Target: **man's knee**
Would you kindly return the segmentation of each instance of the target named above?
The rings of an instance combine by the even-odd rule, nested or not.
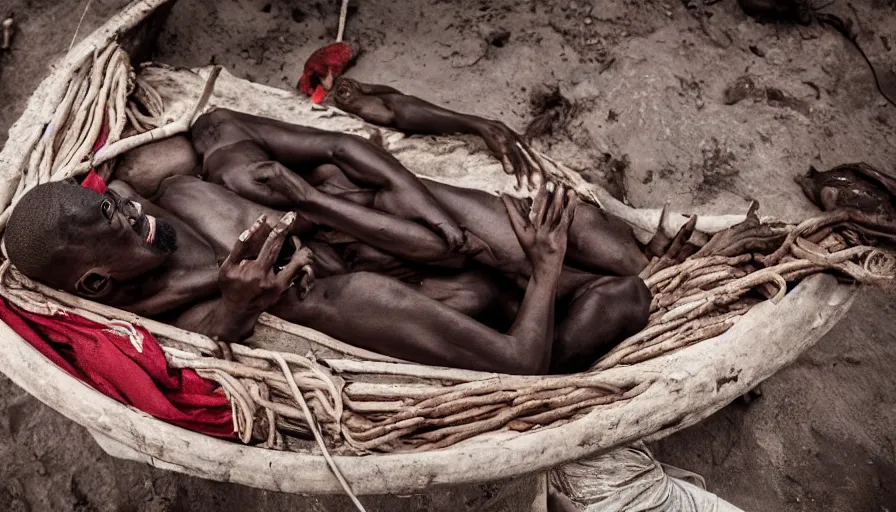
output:
[[[194,123],[190,130],[191,138],[198,152],[205,153],[204,149],[213,144],[220,136],[220,129],[223,126],[237,122],[237,112],[230,109],[222,108],[217,108],[199,116]]]
[[[620,320],[625,328],[625,335],[629,336],[638,332],[646,326],[649,318],[652,295],[645,283],[641,278],[633,276],[619,277],[614,283],[613,300],[624,306]]]
[[[648,288],[639,277],[599,277],[580,289],[573,299],[570,307],[571,313],[556,332],[556,342],[553,356],[552,371],[567,372],[583,371],[601,355],[625,338],[638,332],[646,326],[649,316],[649,309],[652,298]]]
[[[196,120],[191,128],[191,133],[204,133],[217,126],[235,121],[237,113],[231,109],[223,108],[216,108],[200,115]]]
[[[349,162],[363,155],[372,148],[376,149],[382,149],[368,140],[358,135],[342,133],[339,133],[332,137],[333,144],[330,150],[330,159],[334,161]]]

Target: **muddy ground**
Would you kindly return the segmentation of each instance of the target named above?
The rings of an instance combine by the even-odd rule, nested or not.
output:
[[[862,160],[890,172],[896,171],[896,111],[879,96],[859,55],[835,32],[821,28],[758,24],[744,15],[733,0],[711,2],[670,0],[536,1],[413,1],[362,0],[351,8],[346,36],[365,50],[350,75],[365,81],[385,83],[450,107],[500,119],[522,131],[534,114],[530,99],[546,87],[556,87],[575,107],[537,145],[615,191],[635,206],[658,206],[667,201],[680,211],[727,213],[742,211],[752,198],[761,201],[763,214],[794,220],[813,211],[791,180],[812,165],[822,168]],[[734,404],[700,424],[654,445],[662,461],[704,474],[712,491],[750,511],[896,511],[896,392],[893,293],[867,289],[843,321],[794,364],[762,385],[763,397],[748,407]],[[19,511],[205,510],[326,511],[349,510],[347,500],[296,497],[182,476],[106,456],[83,429],[42,405],[4,378],[0,378],[0,509]],[[268,0],[179,1],[160,40],[156,59],[179,67],[221,63],[237,76],[283,88],[292,88],[309,53],[334,38],[339,2]],[[5,131],[20,114],[28,96],[54,59],[68,48],[85,1],[2,0],[0,16],[14,11],[19,28],[11,53],[0,54],[0,127]],[[527,499],[521,485],[440,490],[426,496],[369,498],[370,510],[519,510]],[[881,71],[896,72],[896,4],[891,0],[836,1],[833,11],[858,20],[859,40]],[[88,33],[127,2],[120,0],[95,0],[85,15],[79,38]],[[745,75],[741,101],[725,91]]]

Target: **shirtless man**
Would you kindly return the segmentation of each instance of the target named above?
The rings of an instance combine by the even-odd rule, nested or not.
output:
[[[11,260],[29,276],[75,293],[229,341],[238,341],[249,334],[259,313],[266,310],[291,321],[304,324],[365,348],[420,362],[517,373],[545,372],[550,361],[581,355],[563,339],[587,343],[586,338],[603,343],[639,329],[646,319],[647,291],[635,278],[602,277],[567,270],[562,284],[560,274],[569,219],[562,189],[538,195],[534,224],[529,224],[523,203],[507,199],[497,217],[489,210],[481,230],[494,246],[522,253],[527,265],[500,269],[530,276],[516,318],[506,336],[465,316],[488,301],[451,303],[457,298],[440,286],[412,288],[382,276],[365,272],[344,274],[337,268],[321,268],[323,276],[304,298],[288,285],[310,258],[308,250],[299,251],[279,273],[272,267],[288,230],[305,234],[313,223],[327,225],[402,259],[462,264],[466,257],[450,252],[451,245],[421,225],[371,210],[353,202],[319,193],[284,165],[300,172],[303,164],[313,168],[305,174],[313,179],[328,159],[346,174],[382,162],[386,177],[374,185],[397,183],[415,189],[405,169],[362,140],[219,110],[199,120],[193,130],[194,145],[202,154],[211,179],[232,180],[239,157],[254,154],[265,159],[243,159],[242,173],[253,178],[249,183],[281,203],[286,200],[302,211],[302,218],[271,230],[264,222],[239,235],[259,212],[276,219],[279,213],[244,200],[212,184],[187,177],[168,177],[157,189],[154,205],[120,182],[111,184],[114,192],[103,197],[70,184],[42,185],[21,201],[9,223],[6,242]],[[421,216],[414,208],[433,208],[424,192],[421,205],[410,205],[400,197],[377,205],[377,196],[347,181],[373,205],[427,221],[436,230],[463,233],[451,219]],[[554,306],[558,284],[567,307],[553,344]],[[501,239],[503,226],[519,240],[512,248]],[[492,250],[472,256],[498,264]],[[323,185],[346,179],[343,173],[329,174]],[[470,238],[461,236],[456,245],[465,245]],[[237,134],[236,140],[219,135],[228,132]],[[226,154],[242,145],[244,152]],[[360,177],[370,183],[371,173]]]

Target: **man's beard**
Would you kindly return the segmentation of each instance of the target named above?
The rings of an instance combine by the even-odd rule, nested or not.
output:
[[[177,234],[173,226],[169,223],[159,218],[155,218],[155,233],[151,245],[152,248],[165,254],[172,254],[177,248]]]

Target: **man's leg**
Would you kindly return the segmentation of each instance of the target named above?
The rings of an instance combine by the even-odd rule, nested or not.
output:
[[[280,163],[294,172],[304,174],[324,164],[335,164],[357,187],[369,189],[375,193],[375,204],[384,212],[406,219],[422,222],[443,238],[452,250],[470,248],[464,232],[418,179],[393,156],[378,146],[358,136],[321,130],[224,109],[217,109],[199,117],[191,130],[194,145],[198,152],[207,156],[235,142],[246,140],[253,141],[265,149],[271,161]],[[258,185],[237,169],[234,176],[218,178],[238,194],[248,197]]]
[[[555,334],[555,343],[552,354],[551,373],[570,373],[586,370],[602,355],[619,342],[643,329],[648,320],[651,295],[643,281],[636,277],[599,276],[579,287],[568,299],[565,318],[559,319]]]
[[[173,176],[195,174],[199,162],[190,142],[185,136],[178,135],[143,145],[133,149],[121,156],[115,166],[113,178],[121,180],[129,185],[142,197],[152,199],[156,196],[161,183],[166,179]]]
[[[512,321],[518,310],[521,293],[516,285],[501,276],[478,269],[457,271],[443,271],[425,276],[421,279],[418,290],[422,294],[451,308],[499,330],[505,330]]]
[[[577,210],[569,232],[569,242],[567,257],[569,263],[583,270],[599,273],[611,273],[622,276],[636,276],[648,265],[648,260],[640,248],[629,226],[620,220],[609,216],[596,206],[589,204],[581,204]]]
[[[633,236],[630,228],[621,221],[608,216],[597,207],[586,203],[580,203],[569,230],[567,254],[568,263],[580,269],[601,274],[636,275],[646,266],[647,260]],[[520,270],[509,262],[522,263],[525,258],[513,233],[504,206],[498,197],[483,191],[461,188],[425,179],[420,180],[460,223],[487,243],[495,260],[488,254],[481,254],[477,261],[502,271],[514,272]],[[374,206],[383,211],[382,204],[375,204],[370,195],[363,192],[346,193],[346,184],[351,182],[337,167],[328,165],[315,169],[309,179],[317,189],[331,195],[338,196],[364,206]]]
[[[568,234],[567,263],[580,269],[601,274],[626,275],[636,276],[647,264],[647,259],[641,251],[629,228],[616,219],[610,218],[594,205],[579,202]],[[495,258],[491,262],[481,254],[477,261],[507,272],[524,272],[527,264],[521,248],[513,233],[505,208],[500,198],[483,191],[460,188],[422,178],[423,183],[456,219],[467,229],[481,238],[490,248]]]
[[[503,334],[421,293],[413,287],[387,277],[371,273],[355,273],[319,279],[303,299],[290,290],[269,312],[285,320],[312,328],[356,346],[394,357],[425,364],[516,374],[544,373],[538,355],[550,340],[541,340],[540,334],[531,329]],[[553,315],[546,315],[537,322],[553,322]]]
[[[321,279],[304,298],[288,293],[269,311],[287,320],[302,324],[361,347],[422,363],[492,371],[537,374],[548,371],[554,339],[555,304],[566,245],[566,235],[576,203],[576,196],[559,186],[553,193],[542,188],[535,202],[537,207],[531,218],[519,209],[513,208],[514,229],[532,260],[533,273],[529,280],[517,314],[506,334],[502,334],[434,300],[395,280],[367,272]]]

